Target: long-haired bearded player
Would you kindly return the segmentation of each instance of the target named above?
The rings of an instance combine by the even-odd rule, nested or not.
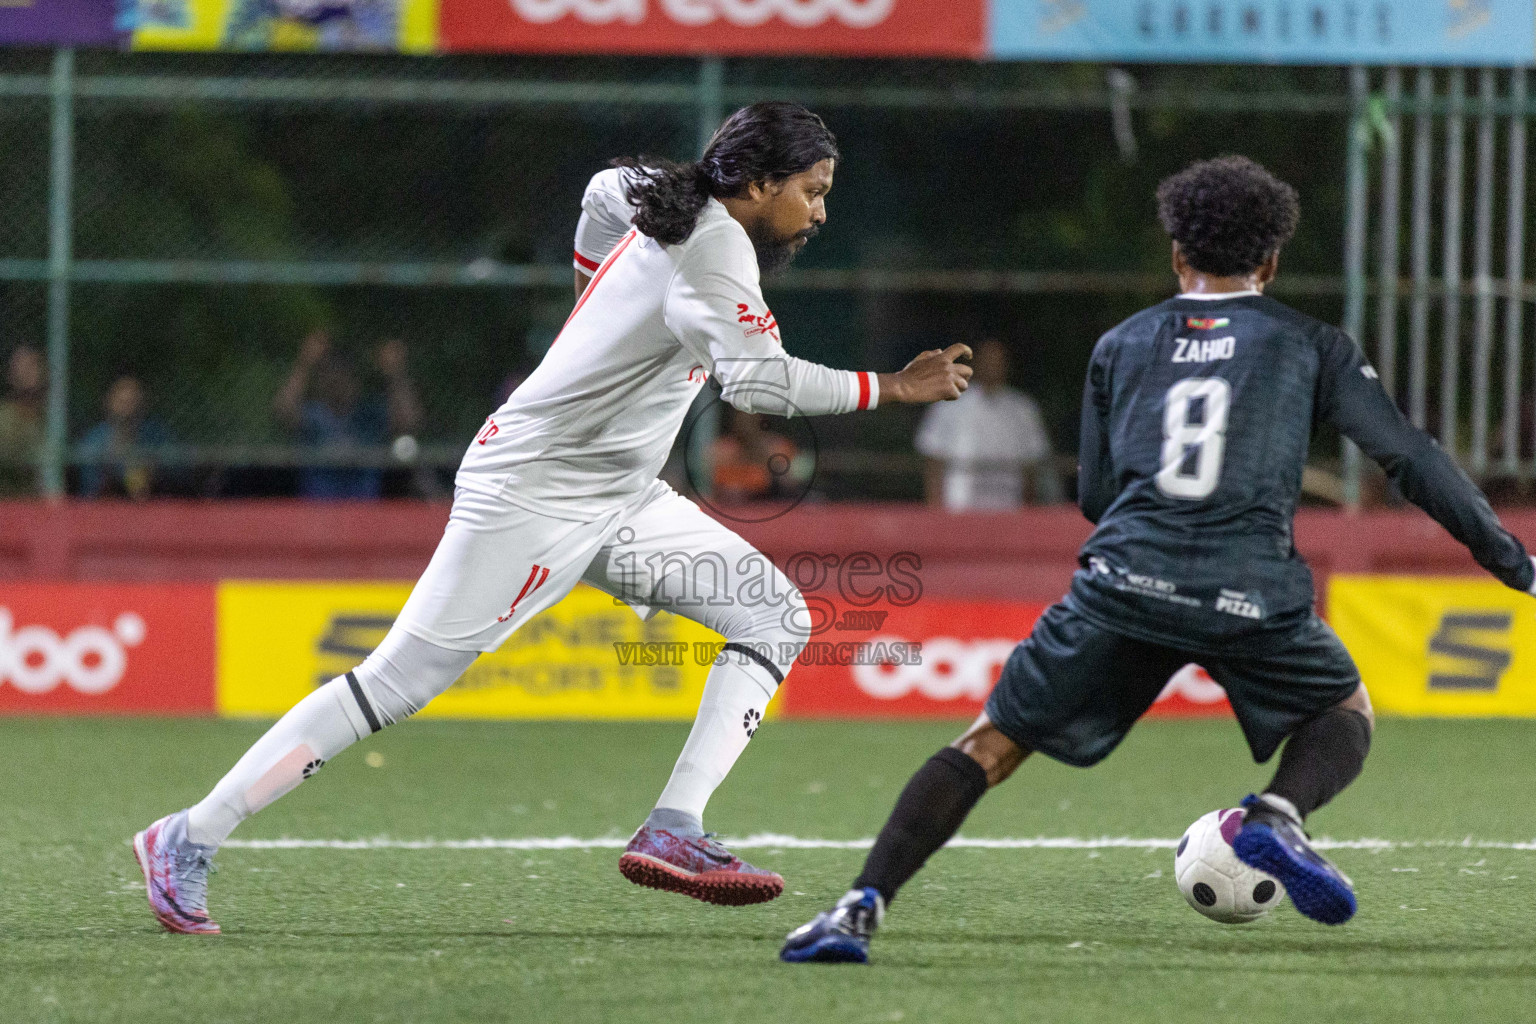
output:
[[[630,603],[643,617],[665,608],[712,628],[728,641],[707,679],[697,719],[657,805],[625,850],[620,868],[631,881],[721,904],[759,903],[781,894],[782,878],[744,863],[703,832],[704,805],[747,745],[769,700],[806,642],[810,624],[801,595],[761,554],[657,479],[691,403],[709,375],[717,377],[724,400],[741,410],[782,416],[844,413],[896,402],[924,403],[957,398],[970,376],[964,345],[923,353],[897,374],[834,370],[787,355],[759,286],[760,270],[785,266],[826,220],[825,200],[839,155],[834,137],[820,118],[795,104],[761,103],[738,111],[718,130],[699,163],[631,162],[624,181],[635,224],[605,253],[548,355],[471,442],[458,474],[453,508],[443,539],[396,622],[378,648],[352,671],[316,689],[275,724],[200,803],[149,825],[134,841],[155,916],[172,932],[217,933],[205,907],[209,859],[238,823],[286,793],[356,741],[415,713],[459,678],[481,652],[496,650],[524,623],[585,582]],[[701,558],[746,575],[742,578],[687,569]]]

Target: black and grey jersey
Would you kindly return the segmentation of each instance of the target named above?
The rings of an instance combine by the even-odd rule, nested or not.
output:
[[[1314,600],[1313,577],[1293,545],[1292,524],[1314,428],[1329,422],[1381,465],[1405,495],[1468,547],[1479,563],[1512,588],[1530,590],[1534,571],[1522,543],[1504,529],[1480,491],[1432,439],[1405,420],[1355,342],[1342,331],[1256,293],[1212,299],[1174,298],[1137,314],[1104,335],[1094,350],[1085,387],[1081,437],[1079,492],[1082,511],[1098,527],[1082,550],[1071,593],[1078,607],[1109,629],[1192,650],[1222,649],[1232,641],[1309,618]]]

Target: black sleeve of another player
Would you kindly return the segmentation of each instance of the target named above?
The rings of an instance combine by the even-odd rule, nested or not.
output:
[[[1097,524],[1116,496],[1107,424],[1110,401],[1109,372],[1107,362],[1102,356],[1105,346],[1101,341],[1092,358],[1084,388],[1079,449],[1078,498],[1081,511],[1090,522]]]
[[[1504,528],[1482,493],[1433,439],[1407,421],[1381,385],[1357,344],[1345,334],[1334,332],[1324,341],[1318,385],[1317,408],[1319,418],[1332,423],[1384,469],[1406,497],[1426,512],[1471,551],[1477,562],[1510,588],[1530,592],[1536,572],[1522,543]]]

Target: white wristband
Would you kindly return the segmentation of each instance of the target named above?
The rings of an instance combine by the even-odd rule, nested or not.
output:
[[[1536,581],[1533,581],[1533,584],[1529,591],[1532,595],[1536,595]],[[1533,571],[1536,571],[1536,556],[1531,557]]]

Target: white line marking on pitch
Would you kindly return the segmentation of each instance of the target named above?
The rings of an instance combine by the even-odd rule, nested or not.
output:
[[[228,840],[223,847],[259,850],[310,849],[357,850],[551,850],[622,849],[627,845],[627,838],[609,837],[586,839],[570,836],[515,838],[486,838],[462,840],[407,840],[384,837],[350,840],[296,838]],[[956,837],[947,844],[950,848],[1095,850],[1113,848],[1138,849],[1173,849],[1178,839],[1114,837],[1087,838],[1071,837],[989,838]],[[1397,841],[1380,839],[1335,840],[1321,837],[1313,844],[1321,850],[1477,849],[1536,851],[1536,841],[1514,842],[1480,840],[1469,837],[1462,840]],[[828,840],[766,833],[720,840],[728,847],[737,849],[860,850],[872,848],[874,839]]]

